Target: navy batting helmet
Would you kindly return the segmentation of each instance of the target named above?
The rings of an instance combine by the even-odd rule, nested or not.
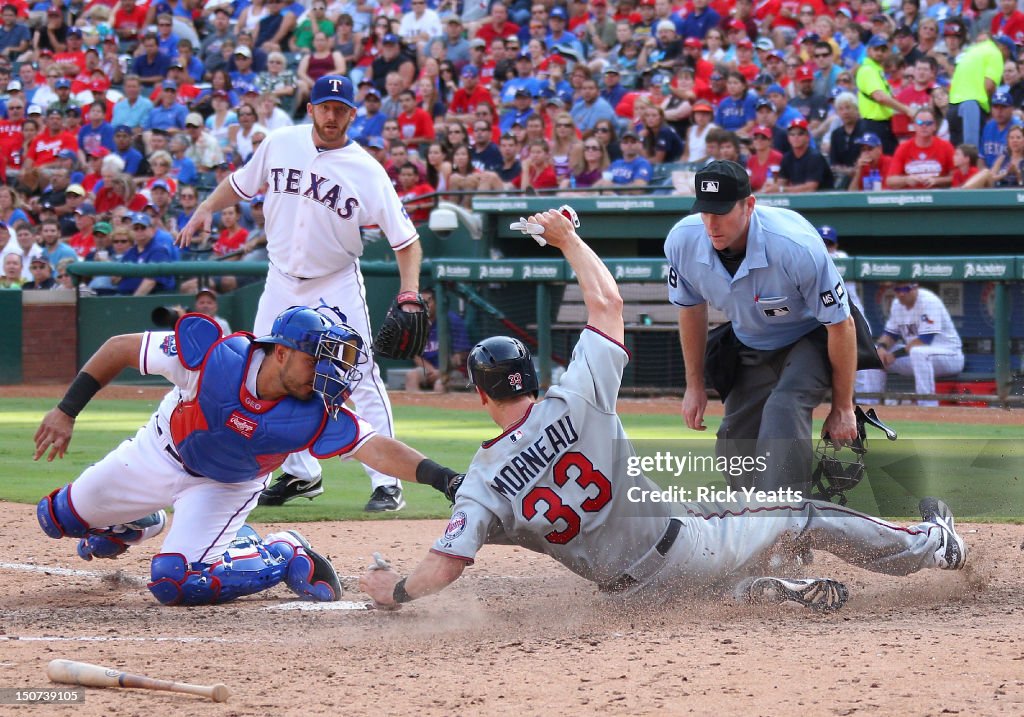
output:
[[[527,394],[535,395],[539,388],[538,380],[530,352],[523,343],[516,339],[504,336],[495,336],[478,343],[469,354],[467,365],[471,382],[492,399],[505,399]]]
[[[361,335],[343,321],[344,317],[335,309],[329,309],[338,314],[339,321],[335,322],[317,310],[302,306],[294,306],[284,311],[275,320],[269,335],[256,339],[261,343],[279,344],[314,356],[316,360],[313,389],[323,397],[325,406],[332,416],[336,415],[363,376],[357,366],[367,360]]]

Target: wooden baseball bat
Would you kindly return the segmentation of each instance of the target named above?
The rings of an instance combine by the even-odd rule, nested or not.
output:
[[[47,665],[47,675],[52,682],[98,687],[116,687],[160,690],[198,695],[209,698],[216,702],[225,702],[230,694],[226,685],[220,684],[205,686],[173,681],[156,679],[83,662],[61,659],[54,659]]]

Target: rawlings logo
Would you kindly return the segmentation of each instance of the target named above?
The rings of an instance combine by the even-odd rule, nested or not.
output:
[[[253,435],[257,427],[257,423],[235,410],[229,417],[226,423],[227,427],[249,440]]]
[[[452,515],[445,532],[444,536],[446,540],[453,540],[458,537],[464,532],[467,522],[467,517],[466,513],[462,511],[458,511]]]
[[[167,356],[176,356],[178,352],[177,352],[175,336],[174,334],[170,334],[163,339],[160,346],[160,350]]]

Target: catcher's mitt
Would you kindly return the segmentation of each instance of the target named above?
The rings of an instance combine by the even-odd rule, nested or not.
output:
[[[429,330],[429,319],[426,306],[422,298],[418,293],[409,291],[399,294],[391,306],[374,340],[372,347],[375,353],[387,358],[403,360],[409,360],[422,354],[427,341]],[[412,304],[420,307],[420,311],[406,311],[401,307]]]

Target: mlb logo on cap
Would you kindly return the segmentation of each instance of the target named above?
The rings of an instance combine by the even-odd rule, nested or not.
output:
[[[325,75],[316,81],[311,93],[310,103],[316,105],[330,101],[340,102],[351,108],[356,108],[351,80],[341,75]]]
[[[751,195],[750,180],[745,168],[734,162],[726,160],[717,160],[709,163],[697,173],[695,178],[696,200],[691,211],[701,213],[710,213],[720,215],[729,213],[736,206],[737,202]]]
[[[706,180],[702,182],[701,188],[703,192],[718,193],[719,191],[719,182],[715,181]]]

